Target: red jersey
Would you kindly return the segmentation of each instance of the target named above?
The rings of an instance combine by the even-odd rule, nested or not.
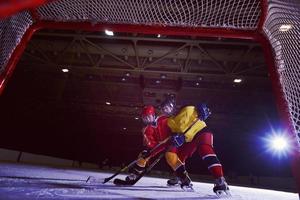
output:
[[[147,125],[143,130],[143,140],[144,146],[151,149],[157,145],[160,142],[164,140],[169,136],[171,132],[168,126],[167,121],[168,118],[165,116],[158,116],[160,117],[156,118],[155,123],[154,125]]]

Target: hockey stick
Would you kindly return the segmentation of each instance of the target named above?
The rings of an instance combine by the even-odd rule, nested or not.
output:
[[[104,179],[103,184],[104,184],[112,179],[119,174],[126,171],[126,170],[130,168],[136,163],[138,159],[135,160],[131,162],[131,163],[117,171],[116,173],[109,177]]]
[[[115,179],[114,182],[114,184],[119,185],[129,185],[131,186],[135,184],[145,175],[150,172],[155,165],[159,162],[164,155],[166,151],[165,151],[159,155],[151,164],[151,165],[148,166],[137,178],[131,181],[127,181],[119,179]]]
[[[135,160],[131,162],[131,163],[117,171],[116,173],[109,177],[104,179],[103,184],[104,184],[112,179],[121,173],[127,170],[133,166],[140,158],[139,158]],[[159,148],[164,144],[169,141],[169,139],[172,137],[169,137],[167,138],[161,142],[152,149],[151,150],[149,154],[150,154],[151,157],[151,154]]]

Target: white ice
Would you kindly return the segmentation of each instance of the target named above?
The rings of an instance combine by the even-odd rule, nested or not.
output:
[[[184,200],[195,199],[199,200],[218,199],[212,191],[213,184],[194,182],[194,186],[195,192],[187,192],[182,190],[178,187],[166,187],[166,179],[159,178],[143,177],[136,185],[125,187],[116,186],[111,182],[102,185],[102,180],[112,174],[85,170],[56,168],[50,167],[8,163],[0,163],[0,200],[23,199],[21,200],[46,199],[64,200],[75,199],[77,200],[82,199],[177,199]],[[279,191],[231,186],[230,187],[232,197],[229,199],[236,200],[298,200],[298,194]],[[85,182],[88,176],[93,176],[92,180],[87,183]],[[120,175],[119,178],[124,178],[124,175]]]

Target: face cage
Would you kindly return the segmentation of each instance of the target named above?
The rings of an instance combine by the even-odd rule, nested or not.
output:
[[[142,119],[145,124],[150,124],[154,123],[155,119],[155,116],[153,115],[144,115],[146,116],[142,116]]]
[[[162,110],[163,113],[167,115],[171,115],[174,111],[174,105],[172,104],[166,104],[168,105],[164,105],[161,110]]]

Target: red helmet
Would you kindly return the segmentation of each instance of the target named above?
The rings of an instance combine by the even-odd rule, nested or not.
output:
[[[155,109],[152,105],[148,105],[144,107],[142,111],[142,117],[150,115],[155,115]]]

